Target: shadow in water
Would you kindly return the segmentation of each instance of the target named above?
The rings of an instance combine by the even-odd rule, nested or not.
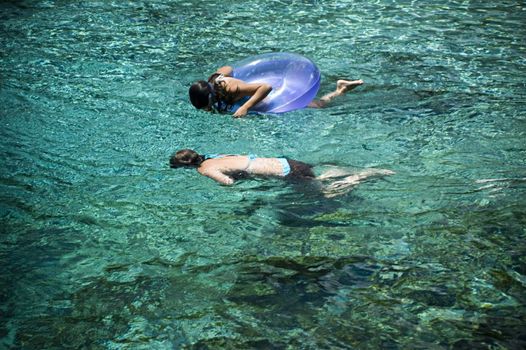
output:
[[[343,289],[367,288],[371,283],[371,276],[382,267],[370,257],[350,257],[333,258],[325,257],[301,256],[296,258],[280,257],[272,257],[260,259],[253,257],[237,263],[237,278],[235,284],[229,292],[229,300],[239,304],[248,304],[261,307],[261,313],[290,312],[294,309],[304,310],[306,303],[317,306],[324,304],[327,297],[338,293]]]

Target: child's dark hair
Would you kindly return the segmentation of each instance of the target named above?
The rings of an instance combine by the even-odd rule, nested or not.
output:
[[[183,149],[174,153],[170,158],[170,168],[177,168],[183,166],[198,166],[205,160],[204,156],[199,154],[195,151],[190,149]]]
[[[221,113],[229,110],[235,102],[235,96],[237,95],[237,91],[233,92],[226,92],[225,83],[222,79],[216,80],[222,74],[214,73],[208,79],[208,81],[200,80],[192,84],[189,90],[189,95],[191,103],[198,109],[202,109],[206,107],[215,108],[215,110]]]
[[[204,80],[200,80],[191,85],[189,89],[189,94],[190,100],[192,104],[195,108],[200,109],[207,107],[210,103],[210,97],[213,93],[212,89],[208,83]]]

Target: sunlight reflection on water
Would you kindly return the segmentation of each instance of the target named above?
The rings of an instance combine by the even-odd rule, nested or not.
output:
[[[9,2],[1,3],[0,76],[2,172],[0,176],[2,228],[0,259],[2,265],[1,346],[16,348],[90,347],[99,348],[335,348],[524,347],[524,290],[525,164],[524,27],[522,2],[394,2],[380,0],[308,2],[196,2],[192,1],[86,2]],[[194,110],[186,99],[189,83],[207,76],[217,67],[255,54],[275,51],[298,52],[315,61],[322,73],[321,93],[330,92],[339,77],[362,79],[367,83],[324,110],[301,110],[278,116],[266,115],[237,120]],[[299,191],[278,181],[249,180],[232,187],[218,186],[191,169],[175,171],[166,165],[171,152],[189,146],[205,153],[255,153],[262,156],[286,156],[314,164],[331,164],[356,168],[379,167],[397,171],[394,177],[362,184],[348,195],[327,201],[311,190]]]

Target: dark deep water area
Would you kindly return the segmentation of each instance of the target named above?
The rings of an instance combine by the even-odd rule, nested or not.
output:
[[[526,347],[526,4],[522,1],[178,1],[0,1],[0,265],[0,349],[522,349]],[[218,67],[253,55],[271,52],[296,52],[312,59],[322,71],[321,93],[330,92],[338,78],[362,79],[366,82],[325,109],[304,109],[280,115],[254,115],[241,119],[194,110],[187,98],[189,84],[206,77]],[[393,170],[396,175],[362,183],[347,195],[328,199],[277,180],[248,179],[232,187],[220,186],[191,169],[169,169],[168,158],[176,149],[189,147],[203,152],[285,156],[314,164],[330,164],[359,169],[375,167]]]

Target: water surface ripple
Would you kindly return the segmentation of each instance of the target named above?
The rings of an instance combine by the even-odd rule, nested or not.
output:
[[[427,349],[432,348],[521,349],[526,347],[526,263],[525,259],[526,195],[526,8],[523,1],[243,1],[19,1],[0,2],[0,163],[0,265],[0,348],[201,349]],[[323,110],[300,110],[280,116],[262,115],[239,120],[194,110],[187,100],[187,87],[219,66],[256,54],[277,51],[297,52],[315,60],[322,73],[322,94],[332,90],[338,77],[361,78],[367,83]],[[265,156],[284,155],[315,164],[332,164],[357,168],[380,167],[397,171],[396,176],[362,184],[349,194],[329,201],[308,190],[299,191],[278,181],[249,180],[232,187],[219,186],[190,169],[174,171],[166,166],[170,153],[184,146],[211,153],[254,153]]]

